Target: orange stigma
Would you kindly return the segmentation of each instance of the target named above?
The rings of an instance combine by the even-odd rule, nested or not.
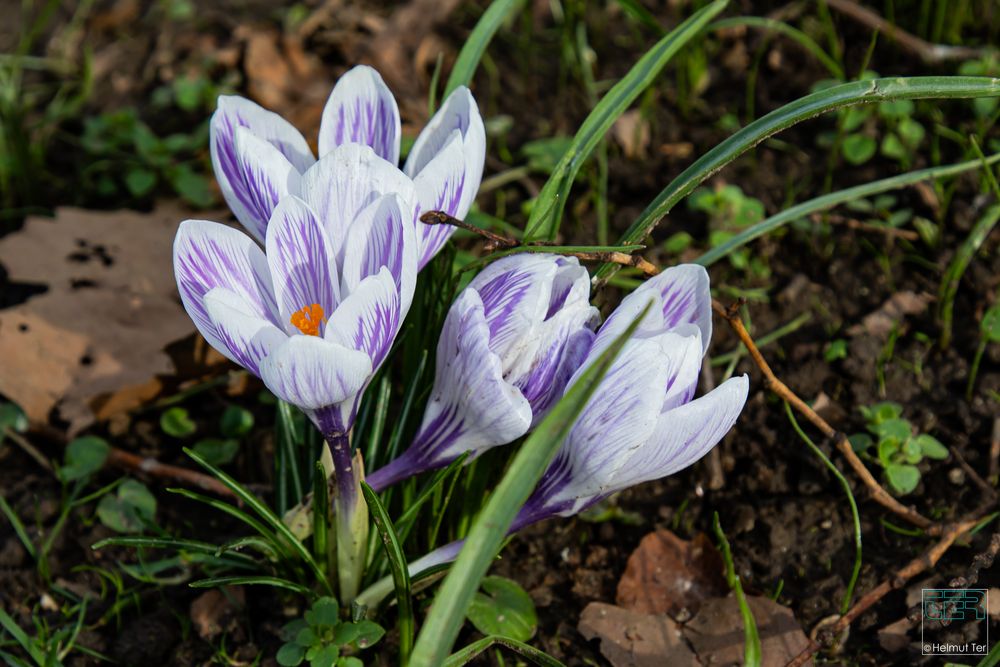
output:
[[[307,335],[320,336],[319,332],[320,324],[325,321],[325,316],[323,308],[318,304],[314,304],[304,307],[291,315],[290,320],[291,324],[297,328],[302,334]]]

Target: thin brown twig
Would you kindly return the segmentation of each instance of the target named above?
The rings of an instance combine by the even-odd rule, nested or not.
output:
[[[236,499],[235,494],[217,479],[211,476],[196,471],[181,467],[162,463],[150,457],[144,457],[116,448],[112,447],[107,459],[108,463],[130,471],[143,473],[149,476],[190,486],[221,496]]]
[[[54,468],[49,460],[26,438],[16,431],[8,427],[4,427],[3,432],[4,437],[8,438],[12,441],[49,473],[55,474]]]
[[[722,489],[725,485],[725,477],[721,459],[721,446],[717,447],[713,447],[706,458],[706,463],[709,473],[708,488],[714,491]],[[706,395],[715,389],[715,379],[712,371],[710,358],[706,355],[703,360],[701,375],[702,391]]]
[[[874,500],[889,510],[931,535],[940,534],[941,528],[912,508],[904,506],[889,494],[877,481],[861,460],[858,458],[845,435],[837,431],[782,382],[775,375],[747,331],[738,312],[739,303],[727,309],[718,302],[713,300],[713,310],[725,319],[744,345],[755,364],[764,376],[765,386],[775,394],[789,403],[798,412],[814,425],[828,438],[834,441],[835,445],[870,492]]]
[[[944,529],[938,542],[898,571],[889,579],[884,581],[860,598],[838,621],[822,631],[824,637],[838,637],[857,618],[889,593],[902,587],[910,579],[934,566],[958,538],[973,528],[978,524],[978,519],[968,519],[949,525]],[[808,662],[811,657],[823,647],[821,643],[810,640],[810,644],[785,667],[800,667]]]
[[[544,243],[523,243],[519,241],[476,226],[452,216],[442,211],[429,211],[422,214],[420,218],[421,222],[428,225],[447,224],[472,232],[486,239],[486,247],[488,251],[501,250],[510,250],[522,247],[542,247],[552,244]],[[652,263],[638,255],[615,251],[571,252],[562,251],[562,255],[575,257],[583,261],[607,263],[613,263],[640,269],[646,276],[654,276],[660,273],[660,269]]]
[[[949,450],[962,469],[983,492],[991,500],[996,500],[997,496],[997,492],[995,488],[985,481],[972,466],[968,463],[960,452],[957,447],[948,447]]]
[[[846,16],[863,25],[877,31],[919,57],[926,63],[933,64],[949,61],[976,59],[986,54],[985,50],[971,47],[934,44],[926,41],[902,29],[870,9],[861,6],[852,0],[826,0],[828,5]]]
[[[1000,417],[997,417],[993,423],[991,438],[990,454],[989,475],[988,479],[991,484],[996,485],[1000,476]]]
[[[832,214],[817,214],[810,215],[810,219],[814,222],[826,221],[832,224],[840,224],[852,229],[880,233],[890,237],[901,238],[906,240],[915,241],[920,239],[919,233],[913,230],[908,230],[882,225],[878,225],[858,220],[854,218]]]

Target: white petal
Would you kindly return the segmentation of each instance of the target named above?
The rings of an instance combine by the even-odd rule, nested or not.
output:
[[[419,458],[448,461],[466,452],[480,453],[492,447],[509,443],[527,432],[532,422],[531,407],[518,389],[504,381],[500,359],[489,349],[489,329],[483,311],[483,304],[474,290],[465,289],[449,311],[437,349],[436,373],[434,386],[415,445],[423,449]]]
[[[394,166],[378,156],[369,147],[356,144],[345,144],[328,153],[304,174],[301,186],[301,196],[325,226],[335,248],[342,248],[348,228],[364,209],[383,195],[391,193],[398,194],[407,211],[415,200],[413,182]]]
[[[691,465],[710,451],[734,425],[746,401],[749,385],[747,375],[730,379],[706,395],[660,415],[653,433],[647,442],[633,452],[609,486],[607,491],[617,491],[642,482],[661,478],[677,472]]]
[[[264,253],[252,238],[236,229],[217,223],[199,220],[187,220],[182,222],[176,235],[173,248],[175,277],[183,304],[198,329],[214,348],[227,355],[228,349],[209,315],[204,302],[205,295],[214,288],[224,288],[233,292],[246,302],[253,315],[276,324],[280,321],[277,307],[274,300],[270,274]]]
[[[489,265],[470,282],[469,287],[478,293],[484,305],[485,314],[490,330],[490,348],[501,358],[505,372],[518,376],[529,368],[540,343],[535,329],[544,319],[548,310],[552,284],[559,267],[557,255],[525,253],[505,257]]]
[[[386,194],[364,209],[349,227],[343,253],[342,281],[344,294],[352,292],[362,280],[377,273],[384,267],[390,271],[401,297],[401,309],[403,318],[412,302],[417,272],[417,253],[416,236],[410,210],[403,211],[407,204],[394,194]]]
[[[460,219],[464,218],[475,192],[466,187],[465,145],[459,130],[455,129],[445,145],[423,169],[414,178],[418,203],[417,216],[428,211],[441,211]],[[421,236],[420,263],[421,268],[432,259],[455,231],[456,227],[445,224],[427,225],[418,221],[418,228]]]
[[[364,279],[353,292],[346,296],[329,319],[326,328],[326,338],[352,349],[364,351],[371,360],[373,368],[377,370],[388,353],[401,325],[400,296],[394,280],[388,269],[383,267],[379,272]]]
[[[282,323],[290,334],[298,333],[291,321],[291,314],[315,304],[320,306],[325,316],[329,317],[335,310],[340,299],[335,253],[324,228],[306,204],[293,195],[281,201],[271,218],[267,231],[267,255]]]
[[[244,98],[236,96],[219,96],[217,109],[210,122],[210,150],[214,170],[224,197],[236,217],[253,233],[263,239],[262,231],[268,218],[259,216],[241,166],[236,145],[236,129],[243,126],[261,139],[273,145],[291,164],[299,172],[306,171],[315,161],[308,145],[300,133],[281,117]]]
[[[700,329],[703,354],[707,349],[712,333],[712,313],[708,274],[704,267],[688,264],[671,267],[646,282],[626,297],[609,317],[598,333],[594,349],[603,349],[629,326],[652,298],[654,302],[636,333],[637,336],[653,336],[685,324],[694,324]]]
[[[662,381],[668,366],[657,341],[633,339],[627,342],[578,419],[551,467],[564,467],[568,480],[549,501],[550,504],[590,497],[603,493],[611,484],[620,469],[635,450],[648,440],[656,425],[663,401]],[[568,384],[573,387],[580,372]]]
[[[244,181],[246,200],[240,203],[247,205],[252,215],[254,226],[249,226],[246,221],[240,220],[256,238],[263,241],[266,235],[266,224],[278,202],[290,194],[297,194],[300,186],[301,174],[273,144],[255,135],[246,127],[237,127],[235,133],[235,143],[238,162]]]
[[[319,136],[319,152],[321,157],[339,146],[348,143],[356,143],[369,146],[381,157],[394,165],[398,164],[401,132],[400,117],[396,101],[378,72],[367,66],[356,66],[339,79],[324,108]]]
[[[259,366],[261,361],[269,355],[271,351],[286,340],[287,336],[271,322],[253,314],[253,308],[242,298],[234,292],[225,288],[214,288],[206,294],[204,300],[206,309],[225,348],[220,350],[226,357],[256,375],[260,375]]]
[[[260,375],[265,384],[276,396],[305,410],[316,410],[352,399],[362,389],[372,373],[371,361],[365,353],[346,348],[333,342],[313,336],[296,335],[289,338],[260,363]]]
[[[410,176],[415,176],[428,165],[446,145],[455,129],[459,130],[465,144],[466,165],[468,170],[467,182],[474,197],[481,179],[485,157],[485,128],[474,98],[468,88],[461,86],[451,93],[417,138],[408,156],[404,169],[405,173]]]

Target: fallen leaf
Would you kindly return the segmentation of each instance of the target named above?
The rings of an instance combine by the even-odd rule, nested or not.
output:
[[[195,332],[180,303],[173,276],[171,247],[175,230],[186,212],[176,205],[162,205],[149,214],[132,211],[100,212],[68,208],[57,209],[55,218],[30,217],[22,229],[0,240],[0,263],[6,268],[11,282],[43,284],[48,290],[0,313],[0,392],[20,406],[32,422],[43,425],[54,415],[69,422],[71,435],[92,422],[97,412],[110,403],[117,409],[133,409],[158,391],[157,375],[172,375],[177,368],[163,348]]]
[[[205,640],[209,640],[225,632],[232,632],[238,624],[238,615],[245,604],[245,596],[244,589],[239,586],[228,586],[222,589],[210,589],[192,601],[189,611],[190,618],[199,636]]]
[[[588,640],[600,638],[600,652],[615,667],[661,667],[665,665],[684,667],[688,665],[695,667],[699,664],[694,654],[683,639],[681,626],[667,616],[642,613],[599,602],[592,602],[583,610],[578,626],[579,632]]]
[[[648,120],[643,115],[640,109],[633,109],[622,114],[614,123],[612,127],[613,136],[622,148],[626,157],[632,159],[645,159],[651,139],[651,132]]]
[[[679,620],[684,620],[697,612],[700,605],[707,598],[723,596],[728,590],[723,574],[724,564],[719,553],[705,534],[699,534],[691,541],[682,540],[669,530],[661,529],[646,535],[629,558],[617,589],[616,604],[632,611],[669,615]]]
[[[701,664],[706,666],[743,664],[744,653],[744,629],[738,603],[734,596],[730,595],[724,598],[716,598],[705,601],[697,615],[683,626],[683,634],[694,650]],[[757,627],[762,649],[762,667],[783,667],[809,645],[809,641],[791,611],[768,598],[751,596],[748,602]],[[812,659],[805,664],[813,664]]]
[[[923,313],[934,299],[932,295],[925,293],[917,293],[910,291],[901,291],[894,294],[875,311],[865,316],[860,324],[850,327],[847,331],[848,335],[854,336],[864,333],[880,338],[886,338],[899,321],[905,317]]]

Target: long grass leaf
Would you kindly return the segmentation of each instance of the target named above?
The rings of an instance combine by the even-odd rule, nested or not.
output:
[[[193,588],[212,588],[237,585],[262,585],[286,589],[307,596],[311,595],[310,589],[300,584],[288,580],[270,576],[228,576],[222,577],[208,578],[192,582],[188,585]]]
[[[279,536],[283,538],[294,551],[307,565],[327,592],[333,594],[329,582],[315,560],[303,544],[271,509],[265,505],[255,496],[230,476],[203,459],[190,449],[184,448],[185,453],[201,466],[207,470],[228,488],[251,509],[261,517]]]
[[[27,532],[26,528],[21,520],[3,497],[0,497],[0,510],[7,518],[25,549],[33,560],[37,558],[36,549]]]
[[[495,555],[503,543],[514,517],[529,496],[626,341],[632,334],[648,310],[648,305],[626,331],[615,340],[593,365],[584,371],[547,416],[521,446],[469,532],[466,543],[438,591],[418,638],[411,661],[411,667],[435,667],[441,664],[448,654],[464,621],[467,609]]]
[[[110,537],[95,543],[90,548],[97,550],[110,546],[116,546],[130,548],[171,549],[180,552],[195,553],[214,556],[218,556],[227,551],[227,545],[220,546],[210,543],[183,539],[134,536]],[[258,562],[250,556],[237,552],[227,552],[225,556],[234,560],[245,561],[250,565],[254,565]]]
[[[444,96],[448,95],[460,86],[469,85],[487,47],[495,34],[508,17],[519,11],[524,4],[526,0],[494,0],[487,9],[479,20],[460,51],[446,84]]]
[[[725,566],[727,582],[734,593],[737,600],[744,626],[744,667],[760,667],[762,660],[762,647],[756,623],[743,590],[740,578],[735,573],[729,542],[722,530],[717,511],[713,516],[713,528],[720,545]]]
[[[971,160],[962,163],[923,169],[910,172],[830,193],[806,201],[788,208],[751,226],[695,259],[694,263],[709,266],[754,240],[779,228],[784,225],[817,212],[828,210],[842,204],[888,191],[902,188],[919,182],[952,176],[981,167],[983,162],[979,160]],[[1000,161],[1000,153],[987,157],[986,164],[993,164]]]
[[[563,663],[542,651],[522,642],[504,636],[491,635],[474,642],[456,652],[444,660],[443,667],[459,667],[468,663],[487,650],[495,646],[500,646],[508,648],[518,655],[541,667],[564,667]]]
[[[767,138],[802,121],[830,111],[853,105],[896,100],[933,98],[950,99],[1000,96],[1000,79],[987,77],[928,76],[916,77],[882,78],[841,84],[803,97],[781,107],[744,127],[706,153],[674,179],[645,209],[620,238],[621,245],[640,243],[672,208],[709,177]],[[602,266],[594,278],[604,281],[619,268],[610,263]]]
[[[579,170],[615,121],[627,110],[638,96],[649,87],[668,63],[685,45],[699,34],[709,22],[725,8],[729,0],[717,0],[695,13],[658,42],[641,57],[626,75],[605,94],[584,121],[534,203],[525,231],[525,240],[554,239],[558,231],[568,195]]]
[[[406,666],[413,644],[414,622],[411,594],[411,584],[407,562],[397,535],[394,530],[392,522],[377,494],[368,484],[362,483],[361,488],[373,520],[384,547],[392,575],[398,608],[399,647],[400,665]]]

